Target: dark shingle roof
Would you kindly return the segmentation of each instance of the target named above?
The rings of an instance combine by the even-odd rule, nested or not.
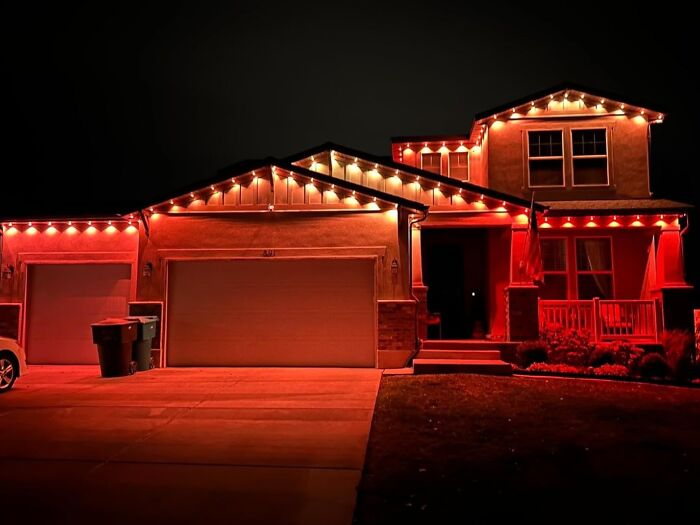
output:
[[[683,213],[693,209],[692,205],[666,199],[653,199],[616,199],[594,200],[550,201],[538,201],[549,208],[549,214],[556,215],[587,215],[593,213],[627,214],[660,212],[669,213]]]

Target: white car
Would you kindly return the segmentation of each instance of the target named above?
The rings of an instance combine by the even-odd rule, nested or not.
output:
[[[15,340],[7,338],[0,337],[0,395],[10,390],[15,383],[16,379],[27,372],[26,360],[24,350]]]

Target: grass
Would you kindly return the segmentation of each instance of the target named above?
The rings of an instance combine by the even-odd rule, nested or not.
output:
[[[453,375],[385,376],[380,388],[354,520],[357,524],[410,523],[498,523],[511,518],[519,523],[660,523],[700,516],[700,390],[632,383],[569,379]]]

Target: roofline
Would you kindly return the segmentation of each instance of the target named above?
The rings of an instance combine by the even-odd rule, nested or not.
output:
[[[436,182],[447,184],[477,194],[482,194],[496,200],[500,200],[528,208],[532,204],[528,200],[485,187],[436,174],[431,172],[416,168],[361,151],[330,142],[327,142],[316,147],[308,149],[288,157],[285,160],[291,163],[321,152],[328,150],[338,151],[349,156],[362,158],[369,161],[406,172]],[[539,211],[546,210],[546,206],[535,201],[534,206]],[[333,177],[333,181],[342,180]]]
[[[687,213],[695,208],[691,205],[680,206],[661,208],[616,208],[576,209],[563,209],[549,208],[547,212],[547,216],[573,216],[578,217],[582,216],[613,215],[621,216],[634,215],[654,215],[662,213],[669,214],[680,214]]]
[[[110,215],[101,214],[89,215],[46,215],[46,214],[27,216],[0,216],[0,222],[5,223],[12,222],[19,223],[38,222],[36,223],[55,222],[66,222],[71,221],[80,222],[93,221],[97,222],[118,221],[128,221],[129,219],[124,217],[128,214],[116,214]]]
[[[482,111],[474,115],[475,122],[491,117],[495,114],[502,113],[509,110],[514,107],[521,106],[533,100],[543,98],[553,93],[559,92],[567,89],[577,91],[588,93],[592,95],[598,95],[604,98],[625,103],[637,107],[649,110],[655,113],[667,114],[667,111],[647,101],[632,100],[619,94],[567,81],[505,103],[493,108]]]
[[[404,142],[418,142],[459,141],[470,141],[470,135],[466,134],[443,134],[439,135],[426,135],[404,136],[392,136],[390,139],[392,144]]]

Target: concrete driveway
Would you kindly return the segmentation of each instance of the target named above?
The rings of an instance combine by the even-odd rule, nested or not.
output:
[[[161,369],[124,378],[101,379],[97,367],[32,367],[31,373],[17,382],[15,390],[0,397],[0,495],[3,519],[18,513],[24,522],[50,518],[52,523],[210,523],[339,524],[351,522],[381,371],[370,369],[255,369],[247,368]]]

